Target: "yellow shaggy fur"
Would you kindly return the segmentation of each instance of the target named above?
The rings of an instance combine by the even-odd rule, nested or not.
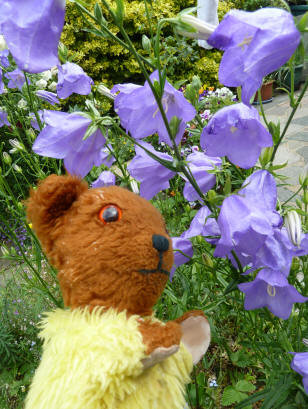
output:
[[[179,351],[164,361],[150,368],[143,370],[142,360],[145,356],[145,347],[142,341],[142,337],[138,329],[138,316],[127,317],[125,312],[119,313],[112,309],[104,311],[100,307],[91,313],[87,310],[58,310],[48,313],[42,324],[40,336],[44,341],[42,361],[35,374],[33,382],[26,401],[25,409],[183,409],[185,404],[184,397],[184,385],[189,382],[189,374],[192,369],[192,361],[190,353],[181,345]]]

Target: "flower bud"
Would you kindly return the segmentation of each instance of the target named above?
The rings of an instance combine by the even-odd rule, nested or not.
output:
[[[179,15],[179,22],[177,30],[181,35],[192,38],[196,38],[200,39],[207,40],[214,31],[216,27],[214,25],[204,22],[204,21],[189,14]]]
[[[20,202],[18,202],[17,205],[18,210],[22,211],[24,208],[22,203]]]
[[[57,82],[54,81],[49,84],[48,89],[53,92],[55,92],[57,89]]]
[[[111,93],[110,89],[109,89],[102,84],[100,84],[99,86],[98,84],[97,90],[100,94],[109,98],[113,100],[115,99],[115,95]]]
[[[3,159],[6,164],[10,165],[12,161],[11,157],[10,156],[7,152],[3,152]]]
[[[41,73],[41,75],[42,79],[46,81],[49,81],[51,79],[52,75],[51,70],[48,70]]]
[[[259,158],[260,164],[261,164],[263,168],[270,162],[272,156],[273,150],[275,148],[271,147],[267,147],[263,149]]]
[[[291,210],[286,214],[285,219],[285,224],[290,241],[296,246],[300,247],[302,237],[301,224],[301,220],[298,214],[295,210]]]
[[[299,178],[299,182],[301,186],[306,187],[308,186],[308,165],[306,165],[303,170],[304,171],[300,174]]]
[[[50,69],[52,76],[53,77],[57,75],[58,73],[58,68],[59,67],[55,66]]]
[[[3,244],[0,248],[0,252],[1,252],[3,256],[9,256],[10,254],[10,253],[6,246],[4,245]]]
[[[5,40],[3,35],[0,35],[0,51],[2,51],[8,48]]]
[[[27,106],[27,102],[26,100],[22,98],[22,100],[21,98],[17,104],[17,107],[21,109],[25,109]]]
[[[205,253],[203,253],[202,256],[203,261],[205,265],[209,266],[211,268],[215,267],[214,266],[213,262],[210,256]]]
[[[26,129],[26,133],[29,138],[33,141],[36,139],[36,135],[33,129],[31,128],[27,130]]]
[[[18,151],[19,150],[25,150],[25,149],[22,143],[20,142],[16,139],[9,139],[9,142],[12,147]]]
[[[42,78],[43,79],[39,79],[41,80],[36,81],[35,85],[40,89],[45,89],[47,85],[47,81],[46,80]]]
[[[15,162],[12,166],[14,170],[18,173],[22,173],[22,168],[21,170],[20,166],[18,166]]]
[[[305,191],[303,195],[303,200],[304,204],[306,204],[307,206],[308,202],[308,191]]]

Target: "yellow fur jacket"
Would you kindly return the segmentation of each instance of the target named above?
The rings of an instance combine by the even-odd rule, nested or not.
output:
[[[44,341],[42,360],[36,372],[29,392],[26,401],[25,409],[183,409],[185,404],[184,395],[185,384],[189,382],[189,374],[192,369],[192,357],[182,344],[177,353],[171,356],[164,361],[144,370],[141,362],[145,355],[145,348],[138,327],[138,316],[133,316],[127,319],[125,312],[118,313],[111,309],[102,312],[99,308],[90,313],[86,310],[58,310],[48,313],[42,324],[40,336]]]

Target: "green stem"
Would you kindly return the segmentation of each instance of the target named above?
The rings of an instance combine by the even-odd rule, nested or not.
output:
[[[261,94],[261,90],[259,88],[258,90],[258,101],[259,103],[262,116],[267,127],[269,130],[269,125],[266,118],[263,106]]]
[[[26,83],[27,90],[29,98],[29,102],[30,106],[31,109],[34,113],[40,129],[41,131],[43,128],[42,123],[37,111],[36,106],[34,109],[34,106],[31,91],[30,89],[28,80],[26,72],[24,72],[24,75]]]
[[[292,120],[301,101],[308,87],[308,77],[301,92],[297,100],[289,117],[281,135],[277,143],[274,148],[271,159],[270,163],[272,164],[274,160],[275,156],[279,146],[283,139]]]
[[[299,186],[301,187],[288,199],[283,203],[282,204],[281,206],[283,207],[285,205],[297,195],[303,188],[303,186]]]

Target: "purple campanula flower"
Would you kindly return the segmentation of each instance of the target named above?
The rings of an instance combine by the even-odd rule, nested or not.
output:
[[[198,211],[192,221],[188,230],[182,233],[181,237],[186,238],[190,238],[201,235],[202,236],[220,236],[220,230],[218,225],[215,219],[210,217],[211,213],[207,206],[203,206]],[[207,241],[214,244],[219,240],[217,239],[206,238]]]
[[[170,170],[151,157],[140,147],[136,145],[135,147],[136,155],[130,163],[127,168],[132,177],[141,183],[140,186],[140,195],[148,199],[150,199],[162,190],[169,188],[169,180],[175,176],[175,172]],[[168,154],[156,151],[154,149],[150,144],[141,141],[141,145],[161,159],[172,162],[173,158]]]
[[[281,227],[282,219],[278,212],[275,209],[277,197],[277,191],[274,177],[264,170],[260,170],[255,172],[245,180],[243,184],[244,188],[240,190],[238,195],[232,195],[226,198],[223,202],[219,216],[217,221],[221,232],[221,237],[213,254],[217,257],[224,257],[234,249],[237,254],[242,253],[249,256],[255,254],[265,242],[268,236],[274,235],[274,228]]]
[[[159,136],[159,142],[163,141],[169,145],[172,146],[169,136],[154,96],[147,82],[142,86],[137,86],[133,84],[119,84],[112,88],[111,92],[115,92],[120,89],[120,94],[116,95],[114,104],[115,110],[120,118],[121,124],[126,130],[130,132],[133,138],[137,139],[141,139],[151,135],[157,132]],[[180,91],[178,91],[166,81],[162,98],[162,104],[169,122],[174,115],[181,120],[176,138],[176,143],[179,143],[186,128],[186,123],[192,120],[196,113],[195,108],[188,102]],[[149,76],[153,82],[158,80],[158,72],[156,71]]]
[[[115,161],[115,159],[108,148],[108,146],[111,150],[112,152],[112,146],[109,144],[102,148],[100,153],[101,161],[106,167],[110,168]]]
[[[115,176],[112,172],[108,171],[103,171],[99,176],[92,184],[92,188],[106,187],[107,186],[115,185],[116,180]]]
[[[170,280],[171,280],[177,267],[188,262],[193,255],[193,250],[192,243],[187,238],[179,237],[172,237],[172,242],[174,253],[174,264],[171,270],[170,276]]]
[[[225,51],[219,69],[219,80],[222,84],[233,87],[242,86],[242,99],[245,104],[249,104],[250,99],[253,95],[261,86],[263,77],[281,67],[292,55],[295,51],[300,41],[300,34],[294,23],[293,16],[284,10],[273,8],[264,8],[253,12],[247,12],[240,10],[231,10],[225,17],[208,40],[208,44]]]
[[[74,93],[82,95],[88,95],[91,91],[91,87],[94,83],[92,79],[85,73],[81,67],[76,64],[68,62],[58,67],[58,76],[57,93],[60,99],[64,99],[68,97]]]
[[[19,68],[25,71],[33,73],[38,73],[48,69],[58,64],[58,44],[64,23],[65,9],[65,0],[5,0],[1,7],[6,7],[6,14],[0,19],[1,29],[10,51]]]
[[[17,88],[21,90],[25,82],[25,77],[23,72],[18,68],[13,71],[9,72],[8,72],[4,75],[8,80],[9,78],[8,87],[9,88]]]
[[[241,103],[224,107],[218,111],[211,119],[207,125],[203,130],[200,139],[200,146],[205,149],[207,154],[211,156],[227,156],[230,161],[236,165],[246,169],[250,168],[255,165],[259,157],[263,147],[273,146],[272,136],[263,125],[260,120],[258,111],[253,107],[249,107]]]
[[[41,99],[51,104],[52,105],[59,104],[59,101],[56,94],[48,91],[42,90],[38,90],[37,92],[36,90],[36,95]]]
[[[5,125],[9,126],[11,125],[8,120],[7,118],[8,118],[7,112],[4,111],[0,109],[0,128],[4,126]]]
[[[191,172],[199,186],[202,192],[205,193],[209,190],[214,186],[216,182],[216,178],[215,174],[208,173],[208,171],[221,166],[221,159],[216,157],[210,157],[206,155],[202,152],[194,152],[186,157],[186,161],[188,162],[188,166]],[[200,198],[198,194],[195,190],[191,184],[184,175],[180,175],[186,182],[183,192],[184,197],[189,201],[194,201]]]
[[[31,126],[38,131],[40,131],[40,128],[37,121],[36,117],[34,113],[30,113],[29,115],[31,119]],[[43,110],[39,110],[38,113],[38,115],[40,119],[42,124],[44,123],[44,112]]]
[[[65,167],[69,173],[83,177],[91,170],[94,165],[97,166],[101,165],[100,151],[105,142],[105,138],[98,129],[85,140],[83,138],[88,128],[91,123],[91,119],[84,117],[77,113],[68,113],[56,111],[44,110],[44,120],[47,126],[41,131],[33,145],[33,151],[40,155],[60,159],[64,159],[64,163]]]
[[[10,51],[6,49],[1,51],[0,52],[0,63],[4,68],[8,68],[10,65],[10,63],[8,59],[9,52]]]
[[[4,91],[4,84],[2,78],[2,70],[0,67],[0,93],[1,95]]]
[[[276,316],[283,319],[287,319],[291,314],[293,303],[299,302],[300,303],[306,302],[308,298],[301,295],[293,286],[289,284],[285,275],[277,271],[269,269],[262,269],[257,275],[255,279],[251,282],[243,283],[238,285],[238,288],[245,293],[245,299],[244,306],[246,310],[251,310],[259,308],[266,307]]]
[[[291,363],[291,368],[295,371],[299,373],[303,378],[303,382],[304,388],[307,394],[308,394],[308,352],[302,352],[298,353],[290,352],[294,357]]]

